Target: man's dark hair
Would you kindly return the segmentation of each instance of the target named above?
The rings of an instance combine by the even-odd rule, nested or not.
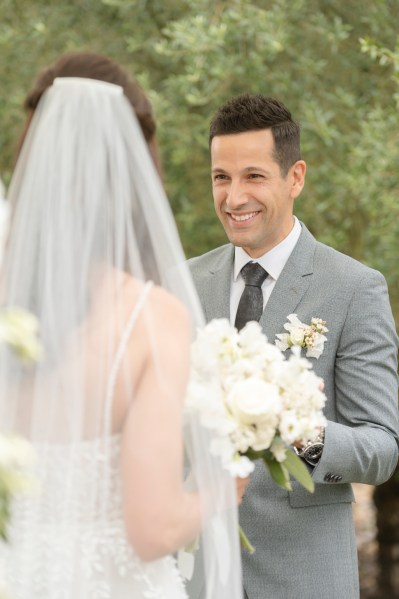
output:
[[[271,129],[274,141],[274,148],[273,157],[279,165],[281,173],[285,177],[293,164],[300,159],[300,125],[292,119],[290,111],[279,101],[271,97],[260,94],[244,94],[231,99],[219,108],[211,121],[209,141],[210,145],[215,136],[232,134],[265,129]]]

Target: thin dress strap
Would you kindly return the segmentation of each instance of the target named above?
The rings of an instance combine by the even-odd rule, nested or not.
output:
[[[122,335],[115,355],[111,366],[110,375],[108,380],[107,391],[105,401],[105,414],[104,431],[105,435],[109,434],[111,423],[111,415],[116,381],[120,366],[136,321],[153,285],[153,281],[148,281],[141,292],[137,301],[133,308]]]

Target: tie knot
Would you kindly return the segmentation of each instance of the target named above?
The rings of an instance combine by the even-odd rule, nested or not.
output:
[[[269,275],[266,271],[259,263],[253,262],[249,262],[241,269],[241,273],[245,282],[245,285],[253,286],[257,287],[261,287],[265,279]]]

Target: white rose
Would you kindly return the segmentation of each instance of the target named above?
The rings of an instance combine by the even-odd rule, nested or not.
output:
[[[298,346],[302,346],[304,341],[304,336],[305,332],[303,328],[298,327],[293,329],[290,334],[290,337],[293,344]]]
[[[236,384],[227,396],[226,401],[232,413],[241,423],[249,425],[252,424],[256,425],[265,422],[274,415],[278,414],[281,408],[281,401],[278,389],[276,386],[259,379],[246,379]]]

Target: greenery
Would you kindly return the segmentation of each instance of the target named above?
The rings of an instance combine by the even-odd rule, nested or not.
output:
[[[2,55],[0,70],[3,92],[0,101],[0,175],[8,183],[24,117],[21,107],[26,92],[38,71],[65,50],[90,49],[109,54],[135,74],[151,96],[157,115],[166,186],[188,257],[199,254],[225,242],[224,232],[213,211],[210,185],[207,131],[212,112],[228,97],[245,91],[266,93],[282,99],[301,123],[303,155],[308,164],[307,184],[297,204],[296,212],[319,239],[381,270],[389,282],[392,303],[399,320],[398,202],[399,180],[399,46],[397,30],[399,7],[397,0],[368,1],[359,3],[355,0],[269,0],[254,1],[160,0],[72,0],[68,3],[42,0],[3,0],[0,9],[0,47]]]

